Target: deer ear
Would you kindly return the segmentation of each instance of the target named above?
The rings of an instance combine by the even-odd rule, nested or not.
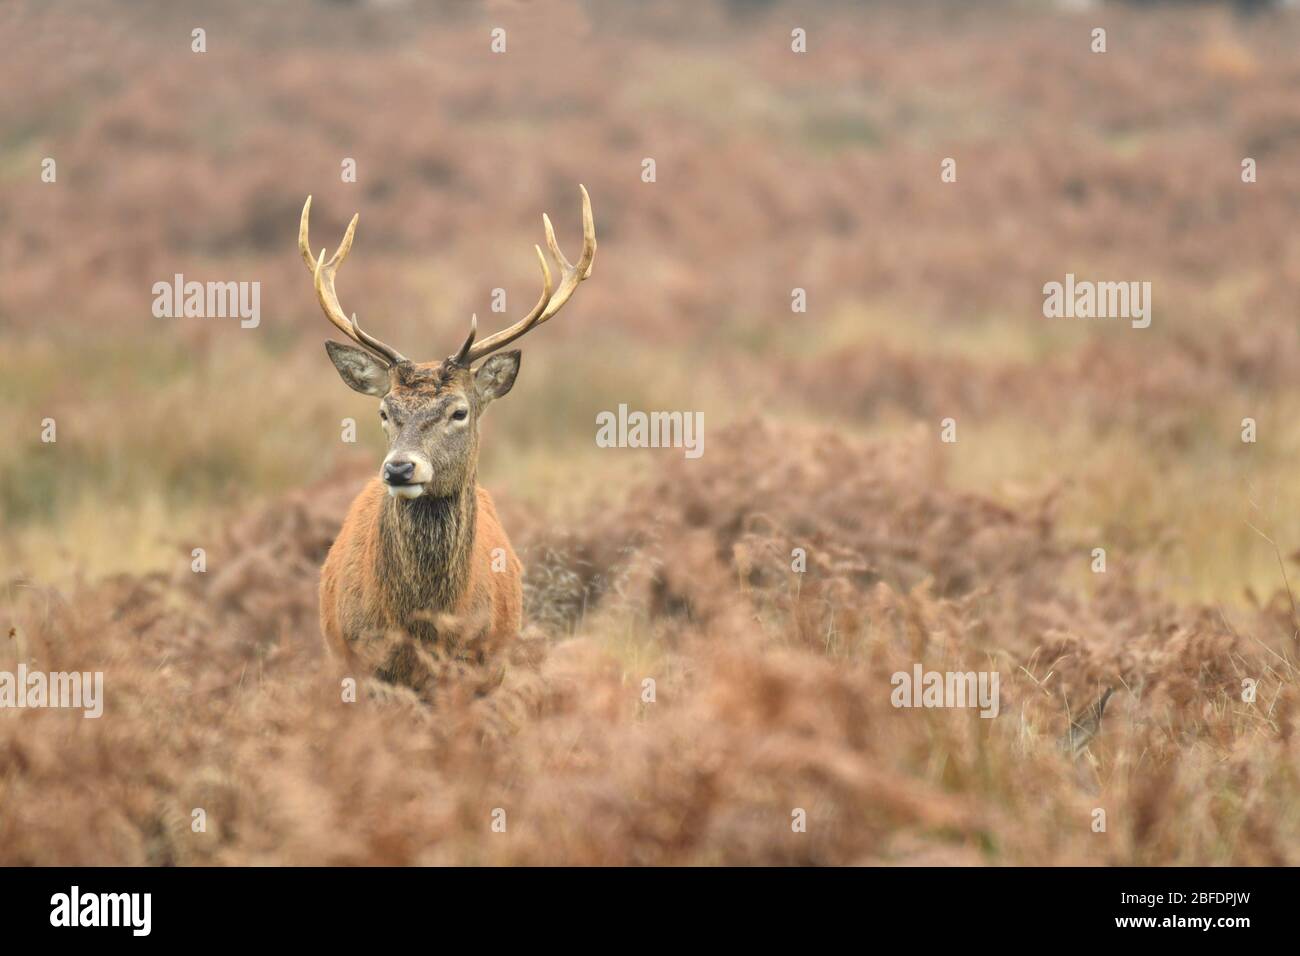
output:
[[[360,348],[332,341],[326,341],[325,345],[328,355],[345,383],[353,389],[364,394],[382,398],[390,391],[390,380],[388,368],[368,352]]]
[[[495,399],[503,396],[509,392],[513,385],[520,366],[521,353],[518,349],[493,354],[479,367],[475,374],[475,385],[481,404],[485,405]]]

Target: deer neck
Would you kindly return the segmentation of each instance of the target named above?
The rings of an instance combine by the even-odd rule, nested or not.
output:
[[[424,496],[409,500],[387,497],[381,511],[379,561],[381,578],[390,584],[394,608],[401,618],[420,612],[448,611],[455,608],[467,588],[475,535],[476,515],[475,483],[472,479],[452,495],[444,497]]]

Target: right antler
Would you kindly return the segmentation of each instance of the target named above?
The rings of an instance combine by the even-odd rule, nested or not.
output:
[[[588,194],[584,186],[580,185],[583,202],[583,231],[584,239],[582,253],[576,265],[569,262],[558,247],[549,217],[543,214],[543,222],[548,248],[561,272],[560,284],[552,291],[552,277],[539,247],[535,246],[544,281],[542,295],[530,313],[517,323],[475,344],[477,329],[476,317],[472,318],[470,332],[459,351],[449,358],[453,363],[465,367],[510,343],[546,321],[558,312],[573,294],[579,283],[590,276],[596,248],[594,223]]]
[[[339,246],[329,261],[325,260],[325,249],[321,250],[319,258],[312,257],[309,239],[309,214],[312,200],[309,194],[303,208],[300,221],[299,247],[304,261],[314,277],[314,286],[323,311],[328,320],[350,338],[392,366],[407,360],[396,350],[371,336],[359,327],[355,313],[348,319],[339,302],[334,283],[336,271],[349,252],[352,244],[359,214],[354,215]]]

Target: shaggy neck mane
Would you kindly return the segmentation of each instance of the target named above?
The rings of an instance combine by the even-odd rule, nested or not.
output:
[[[403,617],[423,611],[432,612],[451,610],[467,584],[475,533],[476,505],[473,478],[459,491],[448,497],[423,496],[409,500],[390,497],[385,500],[380,519],[379,575],[391,583],[395,610]]]

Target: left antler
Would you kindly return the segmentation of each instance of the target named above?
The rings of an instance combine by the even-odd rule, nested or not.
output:
[[[590,276],[597,244],[589,197],[585,187],[580,185],[583,202],[583,250],[578,262],[571,265],[558,246],[549,217],[543,214],[543,222],[548,248],[562,275],[558,285],[552,292],[552,276],[539,247],[535,246],[544,279],[542,295],[528,315],[513,325],[475,344],[477,329],[476,317],[472,319],[470,332],[460,349],[449,361],[465,367],[512,342],[546,321],[558,312],[572,296],[579,283]]]
[[[299,248],[308,269],[313,273],[315,289],[325,316],[341,331],[354,341],[366,348],[392,366],[407,360],[396,350],[371,336],[359,327],[355,314],[349,319],[345,314],[339,302],[334,281],[336,272],[350,250],[360,214],[354,215],[340,244],[331,258],[326,262],[323,248],[318,259],[312,256],[309,240],[309,216],[312,198],[309,194],[303,208],[300,221]]]

